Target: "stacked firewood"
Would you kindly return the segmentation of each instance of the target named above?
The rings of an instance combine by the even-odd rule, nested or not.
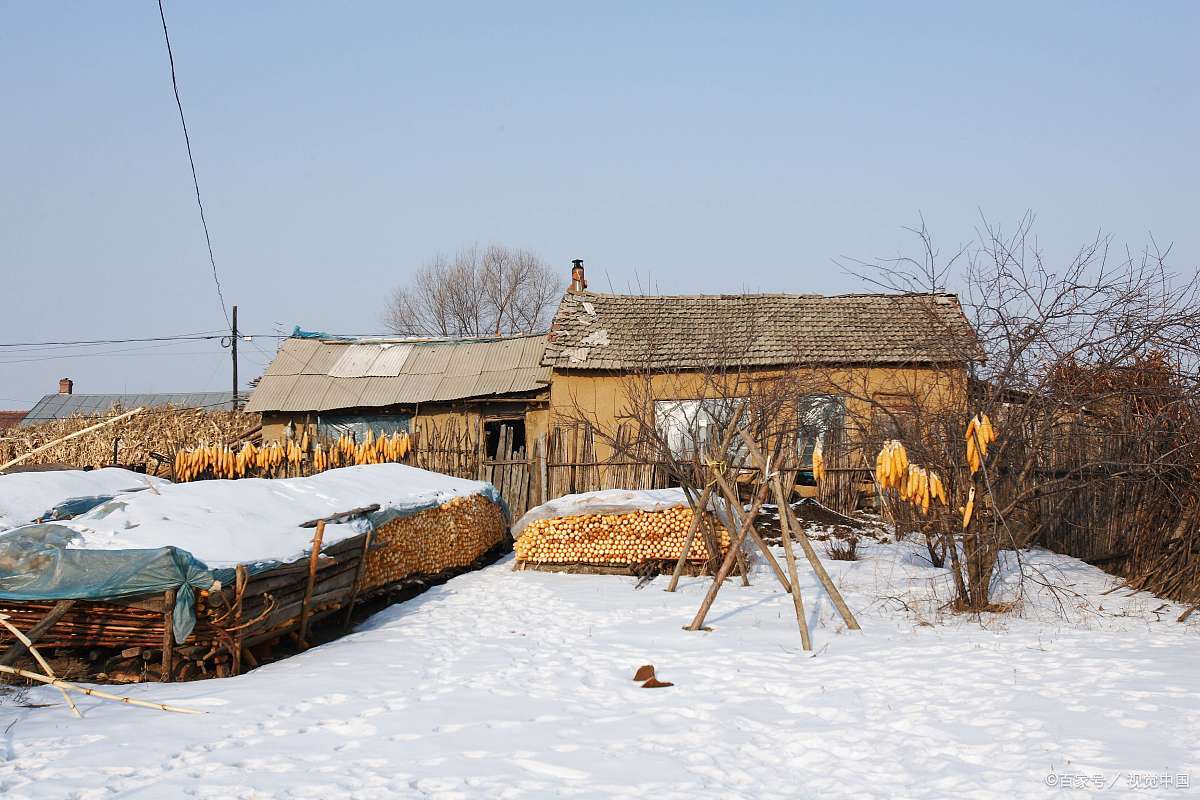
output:
[[[623,514],[574,516],[540,520],[530,523],[521,534],[515,545],[518,560],[538,564],[638,564],[648,561],[670,561],[679,559],[686,537],[693,524],[694,513],[687,505],[661,511],[639,511]],[[704,536],[696,535],[689,553],[689,561],[703,563],[711,558]],[[706,514],[711,529],[715,530],[722,553],[728,548],[730,539],[727,532]]]

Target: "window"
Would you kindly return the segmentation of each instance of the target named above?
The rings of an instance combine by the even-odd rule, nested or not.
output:
[[[844,423],[845,407],[843,399],[832,395],[815,394],[801,396],[796,402],[798,436],[797,447],[801,465],[811,466],[813,453],[818,442],[824,446],[828,434],[841,430]]]
[[[746,397],[732,398],[714,398],[698,400],[664,400],[655,402],[655,425],[660,436],[666,443],[671,453],[677,457],[689,457],[693,455],[697,446],[704,448],[718,438],[724,426],[733,416],[739,407],[747,402]],[[740,447],[739,443],[734,445],[735,450]]]

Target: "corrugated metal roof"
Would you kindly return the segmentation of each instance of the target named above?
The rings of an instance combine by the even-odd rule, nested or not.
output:
[[[27,426],[57,419],[64,419],[75,415],[94,416],[106,413],[118,405],[126,409],[141,407],[159,407],[169,405],[178,408],[196,408],[216,410],[232,410],[230,392],[194,392],[189,393],[139,394],[53,394],[44,396],[25,416],[20,425]]]
[[[541,365],[545,335],[479,340],[437,341],[320,340],[292,338],[285,341],[246,405],[246,411],[316,411],[445,401],[542,390],[548,384],[550,369]]]

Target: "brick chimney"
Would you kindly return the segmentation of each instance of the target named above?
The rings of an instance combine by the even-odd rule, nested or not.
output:
[[[573,292],[581,292],[586,291],[588,285],[585,276],[583,261],[582,259],[575,259],[572,261],[571,280],[569,290]]]
[[[69,378],[60,378],[59,384],[58,393],[64,395],[71,395],[73,392],[73,381]]]

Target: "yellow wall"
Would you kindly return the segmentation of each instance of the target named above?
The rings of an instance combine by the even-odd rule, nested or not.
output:
[[[785,381],[788,389],[798,395],[827,393],[845,398],[848,423],[865,425],[869,420],[872,401],[905,406],[915,403],[920,408],[942,408],[965,401],[966,373],[962,368],[908,367],[835,367],[830,369],[760,370],[723,378],[719,384],[716,379],[701,372],[656,373],[649,376],[599,372],[556,372],[551,381],[550,410],[552,425],[562,425],[587,419],[603,431],[613,431],[619,423],[631,423],[630,405],[645,400],[682,400],[721,396],[724,386],[724,396],[740,396],[777,380]],[[603,450],[603,442],[597,441],[597,450]]]

